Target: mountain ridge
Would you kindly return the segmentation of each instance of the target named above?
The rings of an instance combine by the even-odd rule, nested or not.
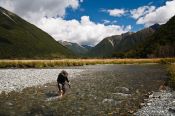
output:
[[[6,59],[17,58],[51,58],[55,57],[56,58],[69,57],[73,56],[73,53],[65,47],[60,44],[57,43],[51,36],[34,25],[28,22],[21,18],[17,15],[1,7],[0,8],[0,54],[0,58]]]
[[[70,50],[75,54],[79,56],[85,55],[88,51],[88,49],[83,46],[78,44],[79,43],[75,43],[66,41],[58,41],[59,43],[66,47]]]
[[[114,53],[116,53],[120,54],[120,52],[124,52],[133,48],[138,45],[144,41],[145,41],[145,39],[153,34],[159,26],[160,25],[156,24],[154,25],[149,27],[141,30],[137,32],[130,32],[124,33],[120,35],[116,35],[109,37],[105,38],[89,51],[89,56],[94,57],[112,57]]]

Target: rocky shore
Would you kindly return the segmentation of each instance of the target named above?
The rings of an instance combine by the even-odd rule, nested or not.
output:
[[[151,94],[150,94],[148,99],[145,99],[145,103],[141,103],[142,108],[138,110],[135,114],[137,116],[175,116],[175,91],[173,91],[169,89],[168,90],[156,92],[154,92]]]
[[[61,70],[64,70],[62,69],[1,69],[0,72],[0,93],[4,92],[3,91],[7,93],[13,91],[20,91],[25,88],[34,86],[41,85],[48,83],[50,83],[56,81],[58,75]],[[82,71],[84,70],[80,69],[65,69],[69,74],[70,79],[74,78],[77,75]]]

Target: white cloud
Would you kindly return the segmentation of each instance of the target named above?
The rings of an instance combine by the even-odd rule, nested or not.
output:
[[[102,20],[104,24],[110,24],[111,21],[107,20]]]
[[[149,26],[154,24],[157,23],[162,24],[166,23],[169,19],[175,15],[175,0],[171,1],[167,1],[165,5],[157,8],[151,12],[150,12],[145,15],[141,17],[137,20],[137,24],[144,24],[145,26]]]
[[[130,26],[129,24],[128,27],[127,25],[125,29],[127,30],[131,30],[132,28],[131,24]]]
[[[97,24],[91,21],[88,16],[82,16],[80,21],[74,20],[69,20],[67,21],[61,18],[56,18],[58,19],[52,18],[43,18],[38,24],[38,26],[47,32],[51,35],[57,40],[63,40],[73,42],[79,42],[77,43],[82,44],[95,45],[96,44],[104,38],[113,35],[117,35],[131,30],[131,26],[123,27],[125,26],[111,25],[106,26],[103,24]]]
[[[141,7],[140,7],[136,9],[131,10],[130,12],[132,16],[131,17],[135,19],[137,19],[149,13],[154,11],[155,10],[155,6],[143,6]]]
[[[127,11],[123,9],[109,9],[107,10],[103,9],[100,11],[109,13],[110,16],[119,17],[125,14]]]
[[[115,20],[111,21],[109,20],[102,20],[103,24],[116,24],[118,22]]]
[[[1,6],[9,10],[14,12],[25,19],[26,19],[31,22],[34,23],[36,22],[45,16],[52,17],[61,16],[59,17],[64,17],[65,13],[65,9],[69,7],[75,9],[79,7],[79,0],[0,0],[0,6]]]

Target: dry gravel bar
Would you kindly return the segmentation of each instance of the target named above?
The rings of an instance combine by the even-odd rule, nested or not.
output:
[[[154,93],[150,95],[148,100],[146,103],[142,103],[145,104],[145,106],[138,110],[135,114],[137,116],[175,116],[175,91],[167,90],[169,91],[156,92],[152,92]]]
[[[28,87],[36,86],[37,85],[41,85],[52,82],[56,81],[58,75],[61,70],[64,70],[62,69],[1,69],[0,72],[0,93],[4,92],[3,91],[7,93],[13,91],[20,91],[25,88]],[[69,74],[69,78],[71,79],[76,77],[76,75],[80,75],[78,74],[84,70],[80,69],[65,69]]]

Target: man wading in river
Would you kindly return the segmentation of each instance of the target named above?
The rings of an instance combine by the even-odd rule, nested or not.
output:
[[[68,78],[68,73],[67,72],[63,70],[63,72],[62,70],[58,76],[57,81],[60,97],[61,96],[63,96],[64,95],[66,90],[65,87],[65,82],[67,81],[70,89],[70,84]]]

